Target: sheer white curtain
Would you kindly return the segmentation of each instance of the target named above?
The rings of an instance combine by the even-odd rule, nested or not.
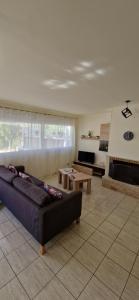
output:
[[[27,171],[41,178],[54,173],[60,168],[71,164],[72,160],[74,159],[75,149],[75,120],[71,118],[61,117],[34,113],[16,110],[1,108],[0,111],[0,164],[8,165],[10,163],[17,165],[20,164],[25,165]]]

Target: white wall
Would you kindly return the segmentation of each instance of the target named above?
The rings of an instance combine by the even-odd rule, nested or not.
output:
[[[133,113],[133,115],[127,119],[122,116],[121,111],[123,107],[114,108],[112,112],[111,126],[110,137],[109,151],[109,155],[116,156],[121,158],[125,158],[133,160],[139,160],[139,106],[135,106],[129,107]],[[134,138],[132,141],[128,141],[124,140],[123,135],[124,132],[129,130],[134,133]]]
[[[82,134],[87,135],[89,130],[93,131],[93,135],[98,136],[96,135],[100,135],[100,125],[103,123],[111,123],[111,113],[107,112],[108,113],[93,114],[85,115],[79,118],[78,127],[78,137],[77,150],[95,152],[96,156],[96,163],[102,163],[102,161],[105,165],[106,156],[107,152],[105,152],[99,151],[99,140],[87,140],[81,139],[81,136]]]

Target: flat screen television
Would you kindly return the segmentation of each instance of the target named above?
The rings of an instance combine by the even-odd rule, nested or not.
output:
[[[95,153],[91,152],[83,151],[78,151],[78,161],[89,163],[93,164],[95,160]]]

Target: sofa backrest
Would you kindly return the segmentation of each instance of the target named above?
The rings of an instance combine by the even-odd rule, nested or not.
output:
[[[0,166],[0,178],[4,180],[8,183],[12,183],[13,180],[17,175],[10,171],[9,170],[9,169],[4,166]]]
[[[33,184],[22,178],[18,177],[15,177],[13,181],[13,185],[16,189],[29,198],[37,204],[37,205],[42,207],[43,206],[47,204],[51,203],[51,198],[48,193],[41,188]]]

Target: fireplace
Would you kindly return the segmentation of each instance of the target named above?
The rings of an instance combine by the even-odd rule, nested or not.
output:
[[[112,158],[111,156],[110,160],[109,169],[109,176],[113,179],[127,183],[134,185],[139,185],[139,164],[135,162],[130,161],[122,160],[116,158]]]
[[[104,187],[119,191],[120,192],[139,199],[139,161],[135,161],[121,158],[117,157],[107,156],[107,160],[106,169],[105,175],[102,178],[102,184]]]

